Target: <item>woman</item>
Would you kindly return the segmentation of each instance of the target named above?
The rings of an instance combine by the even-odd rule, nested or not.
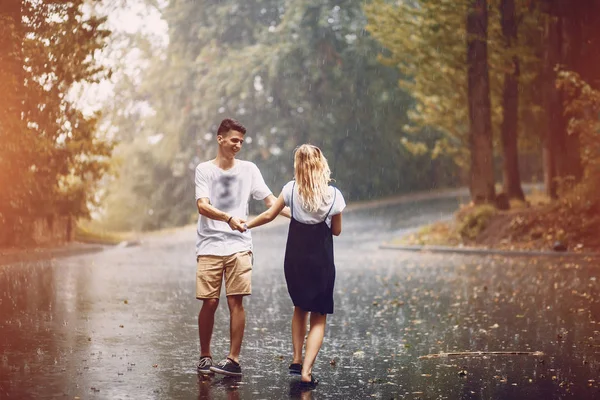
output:
[[[292,216],[289,228],[284,265],[285,276],[288,290],[294,305],[292,324],[293,360],[289,368],[291,374],[301,376],[301,381],[306,384],[314,385],[318,382],[312,373],[314,362],[323,342],[327,314],[333,314],[333,295],[335,276],[333,241],[332,235],[339,236],[342,229],[342,212],[346,205],[340,190],[329,185],[331,173],[326,159],[318,147],[306,144],[299,147],[295,152],[294,160],[295,180],[286,184],[277,200],[271,208],[247,223],[248,230],[272,221],[286,205],[290,207]],[[307,320],[310,312],[310,330],[307,338],[304,359],[302,357]]]

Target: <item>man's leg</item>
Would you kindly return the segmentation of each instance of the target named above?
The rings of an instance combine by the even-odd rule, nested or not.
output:
[[[198,315],[198,327],[200,346],[200,357],[211,357],[211,349],[210,347],[214,324],[214,317],[219,303],[219,299],[224,271],[223,257],[206,255],[206,256],[197,256],[196,290],[196,298],[203,301],[201,308]]]
[[[307,312],[298,307],[294,307],[294,311],[292,321],[292,328],[293,359],[292,363],[297,364],[302,364],[302,355],[306,333],[307,316],[308,314]]]
[[[302,369],[301,380],[304,382],[310,382],[311,380],[312,368],[323,341],[325,332],[326,318],[327,316],[319,313],[311,312],[310,319],[310,329],[306,343],[306,347],[305,356]]]
[[[210,346],[214,323],[214,316],[219,303],[219,299],[204,299],[198,317],[198,325],[200,345],[200,356],[203,357],[205,356],[212,357]]]
[[[243,305],[243,295],[232,295],[227,297],[228,305],[230,313],[230,351],[228,357],[229,358],[239,363],[239,359],[241,348],[245,327],[245,311]]]
[[[239,359],[244,332],[245,326],[245,311],[243,305],[243,297],[251,294],[252,252],[247,251],[234,254],[226,259],[225,266],[225,280],[227,299],[230,315],[230,351],[228,357],[239,364]]]

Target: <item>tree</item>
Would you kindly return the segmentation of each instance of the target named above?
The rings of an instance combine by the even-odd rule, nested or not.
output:
[[[401,143],[412,98],[395,84],[401,76],[397,70],[380,64],[376,59],[381,47],[363,30],[366,23],[361,1],[326,1],[316,4],[312,1],[266,0],[241,1],[228,0],[221,2],[170,2],[162,13],[169,26],[169,46],[152,59],[143,84],[131,98],[144,94],[155,113],[136,125],[146,127],[129,145],[139,147],[138,158],[130,151],[121,169],[123,180],[140,176],[130,168],[141,160],[150,160],[143,180],[155,183],[139,188],[148,192],[135,194],[141,203],[139,220],[145,229],[189,222],[196,214],[193,201],[193,170],[196,164],[214,156],[214,136],[218,123],[226,116],[238,119],[249,129],[242,156],[258,164],[272,190],[276,193],[286,181],[292,178],[292,152],[297,145],[308,142],[319,145],[329,158],[336,182],[351,199],[371,198],[416,189],[447,185],[455,179],[453,166],[444,155],[438,161],[443,172],[436,175],[428,156],[410,154]],[[123,198],[127,186],[120,179],[112,188],[112,199]],[[109,215],[120,215],[119,202],[111,200],[107,219],[117,220]],[[148,146],[143,136],[151,137],[159,133],[163,135],[160,145]],[[166,171],[178,172],[155,182]]]
[[[544,84],[544,102],[546,117],[546,131],[544,137],[544,145],[543,149],[544,159],[544,181],[547,195],[551,198],[557,198],[557,186],[556,177],[557,175],[556,164],[558,145],[558,137],[566,129],[564,117],[562,113],[562,106],[560,96],[554,85],[555,79],[555,68],[560,62],[560,35],[561,27],[559,18],[547,16],[545,26],[545,40],[543,72],[542,73]]]
[[[96,65],[93,56],[102,47],[109,32],[101,28],[104,18],[84,15],[84,0],[66,2],[57,0],[53,1],[11,0],[1,2],[0,13],[2,34],[0,56],[5,93],[0,135],[7,145],[0,154],[0,182],[5,189],[0,196],[0,222],[8,240],[26,240],[31,219],[38,217],[58,215],[85,216],[88,212],[88,204],[92,198],[94,182],[102,175],[111,146],[95,136],[97,116],[85,114],[69,96],[74,84],[94,81],[104,76],[102,68]]]
[[[599,39],[597,28],[599,21],[600,4],[591,0],[580,0],[574,3],[561,0],[546,0],[540,4],[545,16],[544,23],[545,31],[543,44],[544,54],[543,79],[547,128],[544,143],[544,154],[545,178],[548,195],[554,198],[558,196],[558,182],[565,190],[581,180],[583,170],[581,156],[582,150],[578,131],[567,133],[567,121],[563,113],[564,97],[556,88],[557,70],[568,70],[578,73],[584,81],[593,86],[599,77],[593,65],[599,60],[593,49],[597,47]]]
[[[518,25],[515,0],[501,0],[500,6],[501,18],[501,23],[506,49],[513,53],[510,63],[504,76],[503,101],[502,105],[503,113],[501,132],[503,151],[503,191],[510,198],[524,200],[524,194],[521,185],[518,154],[519,85],[520,67],[520,59],[514,50],[518,39]]]
[[[489,77],[488,64],[488,50],[487,45],[488,21],[487,0],[472,0],[467,15],[467,54],[468,76],[468,97],[470,126],[469,131],[469,137],[471,160],[471,178],[470,185],[471,199],[475,204],[488,203],[495,203],[495,197],[493,159],[493,152]]]
[[[430,154],[434,156],[444,154],[451,156],[464,171],[471,170],[471,156],[470,147],[468,69],[464,42],[467,26],[466,17],[471,1],[440,1],[422,0],[418,2],[391,2],[376,0],[365,7],[369,21],[367,28],[388,51],[382,58],[383,63],[395,66],[403,72],[401,84],[415,99],[415,106],[409,113],[417,138],[421,136],[426,126],[440,133]],[[503,18],[504,3],[500,0],[491,0],[488,5],[487,48],[487,64],[489,79],[489,100],[491,120],[493,158],[503,157],[503,169],[510,173],[505,173],[505,186],[520,188],[518,157],[521,152],[531,159],[537,142],[541,100],[536,85],[532,83],[538,75],[540,42],[537,38],[539,27],[538,15],[530,9],[528,2],[513,2],[514,25],[506,26],[510,18]],[[505,33],[513,36],[509,46]],[[515,88],[520,88],[518,96],[514,96]],[[524,134],[517,137],[519,129]],[[518,101],[520,95],[524,101]]]
[[[600,123],[598,116],[600,112],[600,90],[595,89],[582,79],[579,74],[571,71],[559,70],[557,80],[557,87],[563,95],[565,100],[565,114],[568,119],[567,129],[570,135],[577,135],[581,141],[583,150],[581,156],[584,173],[582,177],[580,188],[575,197],[589,210],[593,210],[594,205],[598,204],[599,200],[597,193],[597,189],[600,182],[600,141],[598,134]]]
[[[7,223],[13,224],[10,211],[15,208],[23,208],[26,202],[28,182],[27,167],[27,160],[31,158],[28,153],[31,148],[27,135],[22,134],[26,129],[26,125],[21,116],[24,100],[24,86],[23,53],[20,44],[23,40],[21,0],[11,0],[0,3],[0,74],[3,78],[0,82],[0,90],[2,94],[0,98],[0,140],[3,144],[0,148],[0,185],[3,189],[0,198],[0,226]]]
[[[434,158],[443,155],[451,158],[467,175],[471,165],[469,114],[468,66],[465,48],[467,1],[433,1],[407,2],[393,4],[380,0],[368,4],[365,8],[369,21],[367,28],[378,41],[388,50],[381,58],[384,63],[399,68],[403,78],[400,85],[415,98],[415,104],[409,113],[412,124],[413,140],[419,140],[425,132],[438,131],[437,136],[429,153]],[[489,63],[493,66],[490,75],[490,113],[493,131],[499,131],[502,116],[500,104],[501,96],[501,78],[504,71],[503,53],[492,50],[489,55]],[[495,18],[489,34],[494,38],[499,38],[499,25]],[[498,49],[499,40],[491,40],[493,50]]]
[[[418,141],[422,133],[435,129],[440,133],[430,154],[434,158],[441,154],[450,155],[463,170],[468,170],[469,162],[468,139],[467,77],[466,56],[464,49],[466,1],[419,1],[418,6],[413,2],[405,2],[393,4],[382,0],[377,0],[364,6],[369,22],[366,29],[388,50],[381,53],[380,60],[385,64],[398,68],[401,73],[400,86],[414,98],[414,103],[409,111],[411,125],[412,139]]]

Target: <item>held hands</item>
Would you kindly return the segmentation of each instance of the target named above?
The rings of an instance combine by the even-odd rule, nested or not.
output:
[[[235,217],[231,217],[227,223],[232,230],[236,230],[242,233],[244,233],[247,229],[245,220]]]

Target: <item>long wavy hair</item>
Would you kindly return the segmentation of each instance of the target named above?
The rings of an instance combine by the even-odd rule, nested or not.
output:
[[[328,185],[331,180],[331,172],[327,160],[318,147],[308,144],[304,144],[296,149],[294,157],[295,180],[302,203],[302,208],[310,212],[315,212],[320,208],[322,204],[328,200]]]

